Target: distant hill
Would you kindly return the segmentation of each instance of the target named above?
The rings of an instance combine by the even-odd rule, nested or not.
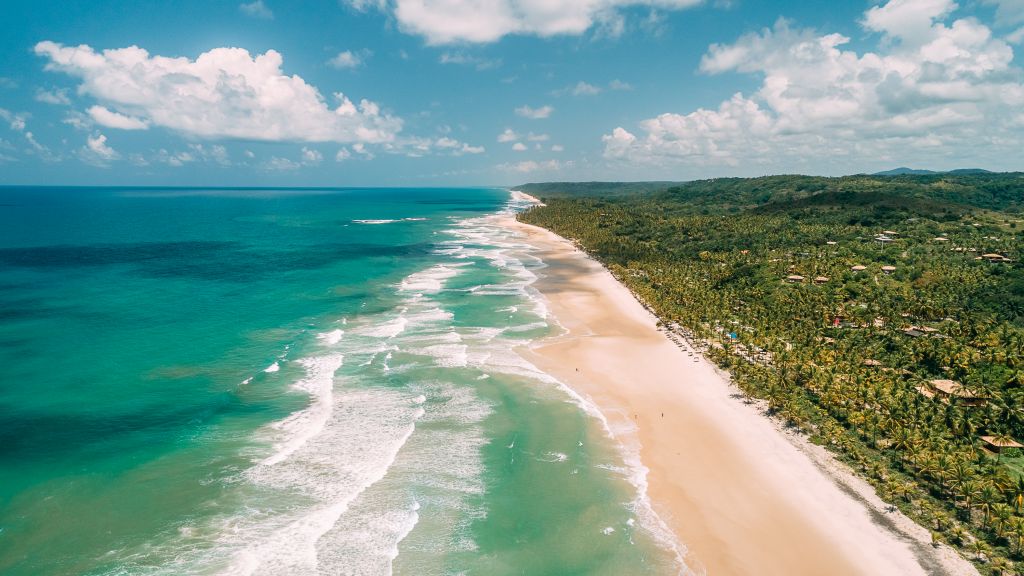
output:
[[[907,211],[917,214],[962,213],[965,207],[1012,212],[1024,212],[1024,173],[991,173],[984,170],[954,173],[902,174],[885,176],[869,175],[830,177],[787,175],[752,178],[720,178],[687,182],[634,182],[628,183],[590,182],[527,184],[514,188],[548,201],[555,198],[594,198],[608,203],[642,198],[646,201],[661,202],[672,211],[711,214],[734,213],[749,210],[772,212],[800,207],[807,209],[840,206],[874,206],[896,218]]]
[[[874,173],[875,176],[887,176],[910,175],[924,175],[935,174],[935,171],[919,169],[914,169],[906,167],[899,167],[890,170]]]
[[[611,197],[661,191],[680,184],[682,182],[660,181],[638,182],[598,182],[569,182],[529,183],[516,186],[512,189],[540,197],[553,195],[562,196],[600,196]]]
[[[971,174],[982,174],[991,173],[990,171],[978,168],[969,168],[957,169],[946,171],[936,171],[921,169],[914,169],[906,167],[900,167],[890,170],[874,173],[873,176],[892,176],[915,175],[950,174],[956,175]]]
[[[977,168],[966,168],[962,169],[956,169],[945,172],[948,174],[958,175],[973,174],[991,174],[992,172],[988,170]]]

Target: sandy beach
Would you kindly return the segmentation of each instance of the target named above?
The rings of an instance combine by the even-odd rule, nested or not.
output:
[[[693,350],[673,343],[656,327],[656,319],[608,271],[564,239],[545,230],[507,218],[505,224],[520,231],[546,265],[535,286],[566,333],[521,351],[528,359],[595,403],[606,417],[619,443],[636,448],[647,470],[648,495],[657,514],[686,547],[685,562],[694,573],[717,575],[859,575],[978,574],[972,565],[946,546],[932,548],[929,532],[898,512],[889,512],[870,486],[822,449],[781,428],[757,403],[746,402],[724,373]]]

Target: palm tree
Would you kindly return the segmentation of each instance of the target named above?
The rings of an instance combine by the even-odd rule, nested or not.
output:
[[[985,483],[978,492],[978,504],[984,515],[983,520],[984,526],[988,527],[993,507],[1000,499],[999,493],[991,483]]]
[[[978,538],[971,542],[971,548],[975,553],[977,561],[985,561],[986,557],[991,551],[991,547],[982,539]]]
[[[1000,557],[994,557],[991,563],[991,568],[994,576],[1004,576],[1008,574],[1012,574],[1013,566],[1008,559]]]
[[[1003,503],[997,503],[992,506],[993,527],[997,539],[1001,539],[1005,537],[1006,528],[1009,528],[1013,515],[1013,509],[1010,505]]]

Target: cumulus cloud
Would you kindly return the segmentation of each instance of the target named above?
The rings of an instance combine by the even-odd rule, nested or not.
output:
[[[337,55],[328,61],[328,65],[337,69],[354,69],[359,67],[365,63],[365,58],[370,54],[366,51],[358,53],[347,50],[337,54]]]
[[[302,162],[305,165],[316,165],[323,161],[323,156],[320,151],[306,147],[301,148]]]
[[[549,117],[555,109],[548,105],[542,106],[538,108],[533,108],[525,105],[514,110],[516,114],[522,117],[530,119],[545,119]]]
[[[416,137],[404,138],[392,144],[385,145],[383,150],[395,154],[403,154],[410,157],[421,157],[430,154],[436,154],[454,156],[482,154],[486,149],[482,146],[474,146],[447,136],[443,136],[437,139]],[[358,154],[361,150],[354,148]]]
[[[6,109],[0,108],[0,120],[7,123],[10,130],[21,134],[29,146],[26,150],[27,153],[33,154],[46,161],[57,161],[62,160],[60,156],[55,154],[46,146],[37,141],[33,132],[28,129],[27,120],[29,116],[25,113],[14,113]]]
[[[333,95],[336,104],[332,108],[315,88],[296,75],[286,76],[282,71],[283,57],[273,49],[254,56],[241,48],[216,48],[202,54],[194,60],[153,55],[138,47],[97,51],[86,45],[72,47],[44,40],[35,46],[35,52],[48,60],[45,69],[65,73],[80,80],[79,93],[93,97],[108,111],[151,125],[167,128],[192,137],[296,142],[379,143],[392,141],[402,126],[401,120],[382,112],[376,103],[364,99],[357,104],[339,92]]]
[[[461,52],[445,52],[440,55],[438,61],[442,64],[447,64],[471,66],[480,71],[496,68],[501,66],[503,60],[497,59],[490,59],[471,55]]]
[[[616,91],[629,91],[634,88],[628,83],[617,79],[613,79],[609,84],[609,89]]]
[[[88,109],[88,113],[90,117],[95,123],[105,127],[127,130],[143,130],[148,129],[149,125],[146,121],[108,110],[106,107],[95,105]]]
[[[424,36],[429,44],[443,44],[459,42],[493,42],[508,34],[531,35],[546,37],[558,35],[580,35],[595,26],[607,31],[608,35],[620,33],[624,26],[623,9],[631,7],[646,7],[668,10],[679,10],[700,4],[701,0],[510,0],[343,0],[358,10],[377,9],[390,13],[404,32]]]
[[[1024,124],[1024,86],[1020,83],[1021,69],[1012,65],[1013,50],[973,17],[951,20],[957,6],[949,0],[894,0],[866,11],[861,25],[879,35],[878,51],[861,53],[843,48],[850,40],[839,34],[824,34],[794,28],[782,19],[773,28],[740,37],[735,43],[712,45],[702,59],[701,72],[712,74],[735,72],[761,75],[761,86],[753,95],[738,93],[714,108],[703,108],[687,113],[666,113],[641,122],[638,135],[620,126],[603,137],[606,157],[648,163],[734,166],[747,173],[763,173],[766,165],[776,170],[798,170],[802,162],[813,162],[819,170],[827,163],[839,170],[863,168],[864,163],[886,164],[906,159],[955,157],[958,164],[984,163],[1010,149],[1020,149]]]
[[[526,151],[528,147],[524,144],[520,142],[516,142],[512,147],[513,152],[514,151]]]
[[[520,136],[510,128],[506,128],[497,138],[498,143],[503,143],[514,142],[520,139]]]
[[[71,104],[66,89],[59,89],[51,90],[37,89],[35,96],[35,100],[47,104],[67,106]]]
[[[572,94],[576,96],[585,95],[595,95],[600,93],[601,89],[598,87],[583,81],[579,81],[572,89]]]
[[[287,171],[296,170],[302,167],[302,163],[286,158],[273,156],[262,164],[261,166],[264,170],[271,171]]]
[[[535,161],[531,160],[512,163],[506,163],[498,165],[498,169],[505,171],[522,173],[541,172],[555,172],[572,166],[573,162],[562,162],[554,159],[543,161]]]
[[[274,18],[274,14],[265,4],[262,0],[255,0],[254,2],[248,3],[243,3],[239,5],[239,10],[247,16],[259,19],[270,20]]]
[[[98,132],[93,135],[88,136],[86,143],[78,152],[79,157],[85,162],[101,168],[109,167],[110,162],[120,158],[120,154],[108,145],[106,136]]]

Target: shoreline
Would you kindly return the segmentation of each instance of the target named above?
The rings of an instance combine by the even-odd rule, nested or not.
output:
[[[869,484],[828,453],[765,416],[761,404],[745,399],[726,374],[688,345],[675,344],[656,326],[657,318],[602,266],[561,236],[506,216],[501,223],[523,234],[523,241],[537,250],[537,255],[546,265],[534,285],[566,332],[519,350],[527,359],[593,402],[607,418],[618,444],[637,447],[641,463],[647,470],[647,495],[654,510],[687,550],[684,560],[693,573],[779,575],[978,574],[973,565],[947,546],[931,547],[930,532],[897,511],[891,513]]]

